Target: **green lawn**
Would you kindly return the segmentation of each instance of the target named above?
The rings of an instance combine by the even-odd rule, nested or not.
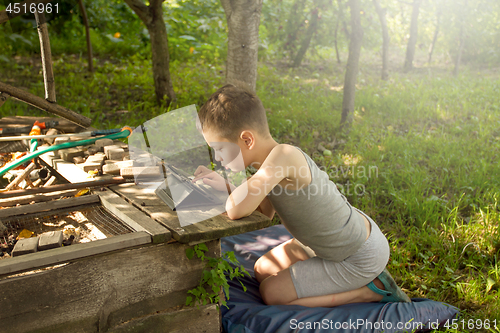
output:
[[[298,145],[311,155],[330,175],[354,205],[369,214],[381,227],[388,237],[392,250],[389,270],[410,297],[424,297],[449,303],[460,308],[467,325],[469,319],[496,320],[500,328],[500,269],[498,261],[500,254],[499,220],[500,214],[500,75],[490,70],[465,68],[458,78],[451,77],[450,70],[431,68],[416,70],[410,74],[392,73],[389,82],[380,81],[375,67],[368,64],[359,78],[353,126],[347,137],[341,135],[338,129],[342,99],[343,70],[331,64],[317,64],[297,70],[262,63],[259,67],[258,93],[267,110],[271,131],[278,141]],[[94,127],[105,129],[126,125],[135,126],[163,112],[156,105],[149,61],[136,58],[113,62],[97,60],[97,73],[92,77],[87,74],[83,59],[66,56],[54,62],[58,103],[92,118]],[[173,63],[171,69],[180,106],[200,104],[224,82],[224,65]],[[3,82],[26,88],[43,97],[43,82],[39,61],[35,58],[35,67],[29,64],[29,59],[24,58],[8,65],[0,63]],[[1,115],[46,114],[9,99],[0,110]],[[317,149],[319,143],[333,152],[332,156],[324,156]],[[475,328],[449,332],[471,332]]]

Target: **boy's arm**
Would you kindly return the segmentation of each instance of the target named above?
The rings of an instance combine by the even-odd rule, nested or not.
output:
[[[238,219],[250,215],[253,211],[257,209],[266,197],[269,192],[283,179],[289,175],[287,173],[290,168],[296,166],[297,156],[302,157],[295,153],[303,154],[292,146],[284,145],[278,145],[273,149],[257,172],[246,182],[235,189],[229,197],[226,203],[226,210],[229,218],[234,219]]]
[[[258,205],[257,210],[271,219],[273,219],[273,218],[275,214],[275,210],[272,204],[269,199],[270,198],[266,196],[259,206]]]

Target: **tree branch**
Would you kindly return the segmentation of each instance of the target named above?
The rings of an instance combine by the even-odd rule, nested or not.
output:
[[[12,97],[45,111],[55,114],[81,126],[85,128],[91,125],[91,119],[77,113],[71,110],[59,105],[51,103],[44,99],[25,91],[1,82],[0,83],[0,93],[6,93]]]
[[[149,7],[144,4],[141,0],[124,0],[129,6],[139,17],[147,26],[152,20],[152,19],[149,13]]]
[[[230,17],[231,16],[232,12],[231,0],[221,0],[221,3],[226,14],[227,18],[228,22]]]

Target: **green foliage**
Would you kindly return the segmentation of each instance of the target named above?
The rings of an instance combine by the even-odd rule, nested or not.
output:
[[[166,3],[164,12],[166,24],[169,36],[170,54],[173,60],[184,61],[195,59],[211,63],[220,61],[226,57],[226,21],[223,9],[219,1],[215,0],[194,1],[190,0],[170,0]]]
[[[205,255],[208,250],[207,246],[202,243],[186,249],[186,256],[191,260],[195,255],[200,259],[206,262],[205,270],[203,271],[199,286],[187,292],[193,296],[187,296],[186,305],[190,306],[197,305],[205,305],[211,303],[220,304],[227,307],[225,298],[220,296],[221,288],[224,292],[228,300],[229,298],[229,286],[227,278],[231,280],[235,278],[240,282],[244,291],[247,289],[239,279],[245,275],[251,276],[237,260],[233,252],[224,252],[220,258],[209,257]]]

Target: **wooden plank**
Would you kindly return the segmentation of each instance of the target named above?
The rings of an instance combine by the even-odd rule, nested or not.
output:
[[[3,301],[0,313],[0,326],[4,332],[48,332],[52,333],[83,332],[105,332],[129,321],[164,312],[172,311],[177,307],[182,308],[187,296],[187,291],[198,285],[205,263],[198,259],[188,260],[185,253],[187,245],[176,242],[169,244],[152,244],[81,259],[59,267],[20,276],[6,277],[0,280],[0,297]],[[220,256],[220,241],[207,242],[208,255],[216,257]],[[167,327],[159,327],[155,332],[171,331]],[[188,319],[185,323],[187,330],[191,325]],[[190,332],[203,332],[195,329]]]
[[[95,203],[100,203],[99,195],[87,195],[79,197],[57,200],[46,203],[36,203],[31,205],[27,205],[9,208],[0,210],[0,218],[4,218],[8,217],[21,215],[26,214],[36,213],[64,208],[72,207]]]
[[[15,206],[18,204],[24,205],[33,202],[37,203],[38,202],[42,202],[51,201],[59,198],[65,196],[69,197],[73,196],[78,193],[79,189],[70,189],[72,190],[59,191],[51,193],[30,195],[16,197],[10,198],[0,199],[0,207],[8,207]]]
[[[221,326],[219,312],[215,304],[211,304],[205,306],[184,308],[180,310],[156,314],[137,319],[114,328],[109,331],[111,333],[128,333],[132,332],[137,333],[163,333],[168,326],[168,332],[185,333],[201,332],[208,333],[219,333]]]
[[[131,183],[111,186],[110,189],[114,191],[155,220],[159,222],[167,228],[172,233],[172,237],[179,242],[184,243],[196,243],[264,228],[270,226],[272,222],[268,217],[256,211],[249,216],[238,220],[231,220],[227,216],[222,214],[188,226],[181,227],[176,212],[172,211],[153,191]]]
[[[41,268],[46,266],[60,264],[68,261],[108,252],[145,244],[151,243],[151,236],[145,232],[135,232],[122,235],[115,236],[105,239],[84,243],[75,244],[68,246],[42,251],[27,255],[0,260],[0,276],[16,273],[37,268]]]
[[[56,185],[52,185],[46,186],[48,182],[51,182],[55,179],[51,177],[43,187],[35,188],[31,189],[17,190],[13,190],[8,192],[4,192],[0,191],[0,199],[11,198],[21,196],[60,191],[79,189],[89,187],[107,186],[111,184],[117,184],[125,182],[124,178],[118,177],[103,177],[94,179],[86,182],[76,183],[75,184],[69,183]]]
[[[93,191],[93,193],[99,195],[102,205],[124,222],[136,231],[145,231],[150,234],[154,243],[168,242],[171,238],[171,234],[169,230],[165,228],[160,224],[113,192],[109,190],[105,191]]]
[[[55,128],[65,133],[75,133],[80,132],[84,129],[82,127],[64,119],[53,117],[42,117],[20,116],[10,116],[6,117],[0,118],[0,128],[18,127],[33,126],[34,122],[38,120],[39,122],[58,121],[58,125]]]

